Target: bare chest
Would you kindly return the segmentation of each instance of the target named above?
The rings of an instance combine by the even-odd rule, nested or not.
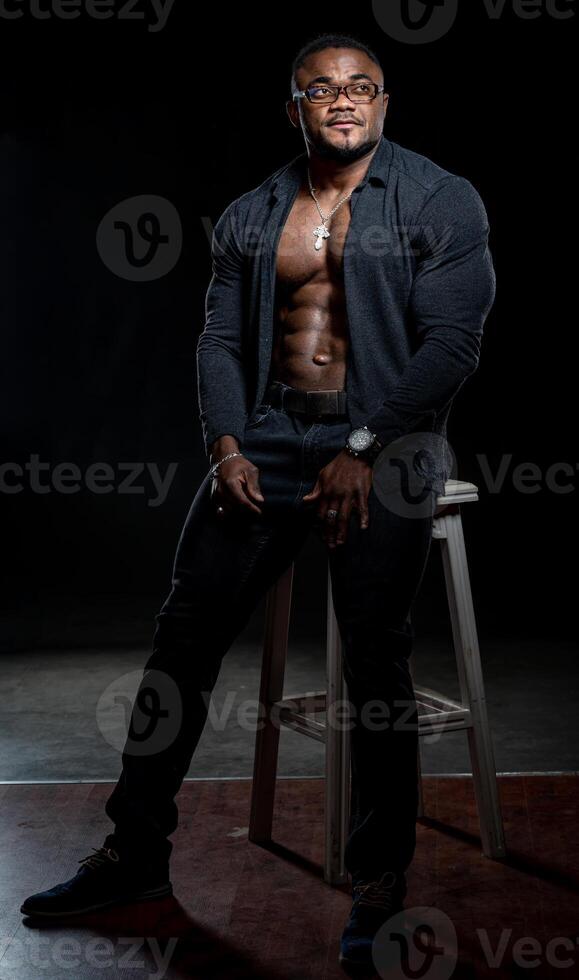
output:
[[[319,233],[322,229],[322,220],[310,193],[300,191],[286,220],[278,245],[276,264],[277,284],[293,290],[313,280],[343,280],[343,258],[344,244],[351,218],[349,200],[342,204],[336,212],[326,223],[330,237],[322,237]],[[321,203],[325,215],[329,212]]]

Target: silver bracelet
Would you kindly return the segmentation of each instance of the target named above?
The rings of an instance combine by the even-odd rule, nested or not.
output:
[[[231,458],[237,456],[242,456],[243,454],[239,452],[235,451],[227,454],[220,460],[211,466],[210,471],[211,475],[213,478],[217,475],[218,469],[222,463]]]

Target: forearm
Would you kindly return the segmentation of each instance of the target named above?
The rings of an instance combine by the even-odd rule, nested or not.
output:
[[[465,380],[477,368],[480,345],[479,338],[474,334],[460,333],[450,328],[446,330],[440,328],[425,339],[418,351],[414,354],[394,390],[366,422],[371,431],[376,432],[381,441],[385,444],[413,430],[416,425],[429,422],[432,417],[440,413],[449,400],[454,397]]]
[[[232,353],[225,350],[213,339],[202,335],[198,344],[197,357],[197,365],[199,416],[202,426],[203,438],[207,453],[213,454],[216,441],[226,438],[236,443],[235,452],[242,441],[247,417],[246,402],[246,384],[244,366]]]

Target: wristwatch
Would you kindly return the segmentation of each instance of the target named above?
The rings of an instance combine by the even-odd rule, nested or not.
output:
[[[367,426],[363,426],[352,430],[349,434],[345,443],[345,447],[352,455],[363,459],[372,464],[384,447],[380,442],[375,434],[371,432]]]

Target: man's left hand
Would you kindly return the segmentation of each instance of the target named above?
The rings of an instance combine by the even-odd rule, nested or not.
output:
[[[302,498],[304,502],[318,501],[317,513],[322,525],[324,537],[327,545],[331,548],[343,543],[346,539],[349,518],[353,508],[358,510],[361,529],[367,529],[369,520],[368,513],[368,495],[372,485],[373,473],[372,466],[365,460],[352,456],[345,448],[326,466],[319,473],[313,489]],[[328,511],[337,511],[336,517],[328,516]]]

